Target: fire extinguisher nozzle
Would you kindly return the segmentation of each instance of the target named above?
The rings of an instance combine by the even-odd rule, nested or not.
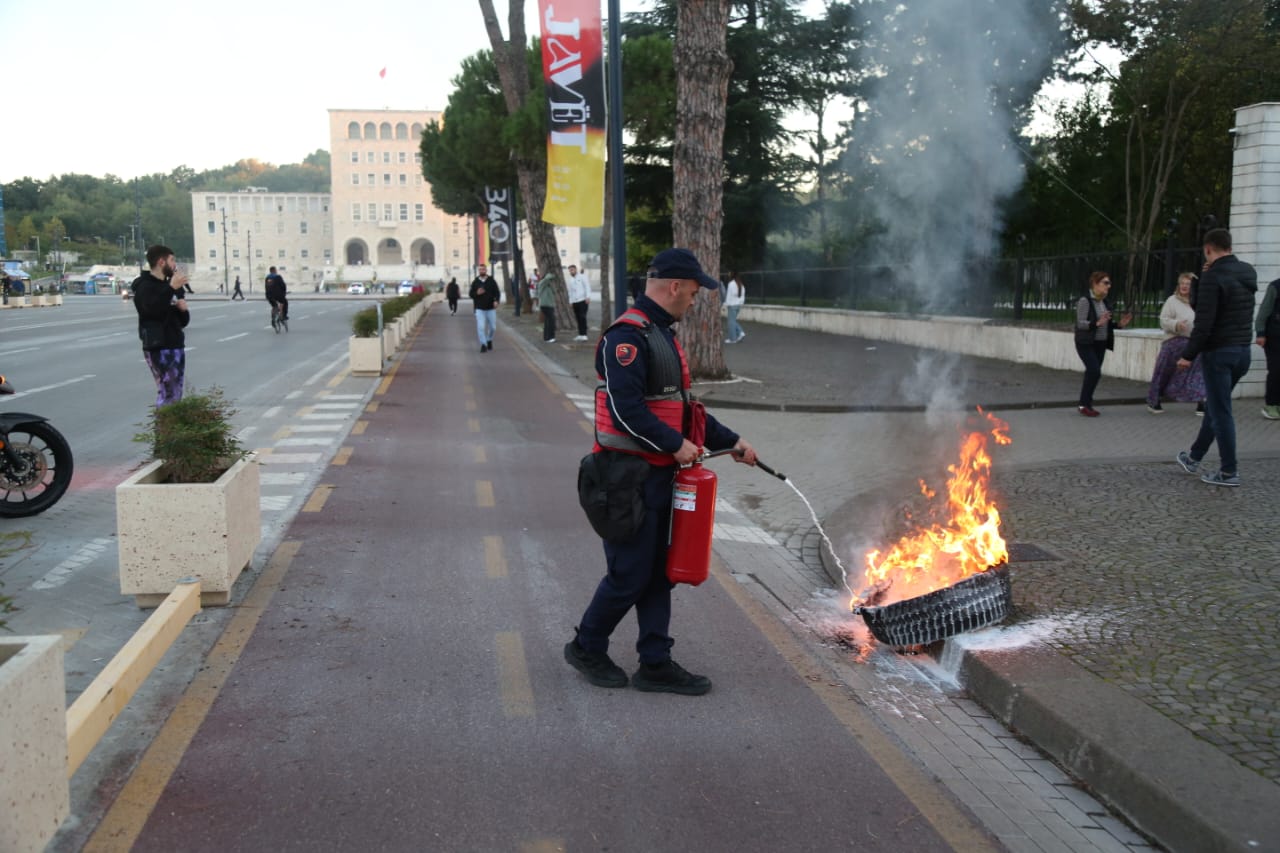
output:
[[[766,473],[779,479],[780,480],[785,482],[787,479],[786,475],[779,472],[773,469],[758,459],[757,458],[756,465],[758,467]]]

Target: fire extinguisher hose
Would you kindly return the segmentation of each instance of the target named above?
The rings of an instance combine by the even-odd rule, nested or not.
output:
[[[755,467],[758,467],[766,473],[782,481],[787,482],[787,476],[779,472],[767,465],[757,458]],[[700,461],[714,457],[728,454],[741,455],[735,448],[731,448],[723,450],[705,453],[698,459]]]

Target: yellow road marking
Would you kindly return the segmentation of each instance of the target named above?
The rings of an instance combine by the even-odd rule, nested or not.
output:
[[[370,413],[374,413],[378,411],[380,403],[380,401],[370,401],[366,406],[365,412]]]
[[[322,510],[328,498],[334,489],[334,485],[324,484],[319,484],[314,490],[302,508],[300,512],[314,513]]]
[[[578,407],[570,400],[566,399],[563,401],[563,405],[566,410],[572,413],[578,413]]]
[[[261,457],[265,456],[269,456],[273,453],[273,448],[267,447],[265,448],[256,448],[251,452],[255,455]]]
[[[483,539],[486,574],[489,578],[508,578],[508,568],[503,549],[503,542],[501,537],[496,535],[486,535]]]
[[[312,405],[308,405],[300,409],[295,413],[295,417],[302,418],[307,416],[313,413],[316,408]]]
[[[82,849],[91,853],[127,853],[135,843],[146,821],[244,649],[257,624],[301,546],[299,541],[285,541],[279,547],[264,571],[234,614],[201,668],[148,748],[109,810]]]
[[[343,368],[332,378],[327,383],[327,387],[332,388],[337,387],[350,373],[349,368]]]
[[[585,433],[593,437],[595,436],[594,423],[583,420],[580,420],[578,423]]]
[[[470,382],[466,382],[463,386],[463,391],[466,396],[474,396],[475,392],[475,388]]]
[[[473,400],[467,400],[465,403],[465,410],[469,412],[473,412],[477,410],[477,403]]]
[[[482,445],[478,445],[473,448],[473,456],[475,464],[483,464],[487,463],[487,455],[485,447]]]
[[[468,431],[474,433],[480,433],[480,421],[476,418],[468,418],[467,425],[468,423]]]
[[[495,638],[501,699],[504,712],[507,717],[535,717],[534,700],[521,635],[517,632],[499,632]]]
[[[274,440],[279,440],[290,437],[292,434],[292,428],[289,426],[285,426],[277,430],[273,437]]]
[[[953,849],[969,851],[994,851],[999,849],[979,826],[959,810],[939,783],[927,775],[851,697],[842,683],[836,682],[828,671],[780,621],[776,619],[731,576],[717,557],[712,558],[712,571],[720,585],[779,653],[900,790]]]
[[[490,508],[495,506],[495,502],[492,482],[485,480],[480,480],[476,482],[476,498],[478,506],[484,508]]]
[[[334,458],[332,464],[336,466],[346,465],[351,457],[353,450],[353,446],[344,446],[339,449]]]
[[[363,435],[369,424],[369,422],[362,420],[358,420],[352,428],[352,435]]]
[[[562,839],[540,839],[522,843],[519,848],[519,853],[565,853],[567,846],[566,842]]]

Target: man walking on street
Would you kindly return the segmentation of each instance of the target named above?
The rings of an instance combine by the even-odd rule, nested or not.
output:
[[[477,332],[481,352],[492,351],[494,334],[496,326],[496,311],[500,298],[500,292],[496,281],[487,271],[486,264],[479,264],[477,274],[470,287],[469,296],[473,301]]]
[[[640,468],[644,480],[636,485],[645,510],[637,528],[617,532],[603,543],[608,568],[564,653],[567,662],[598,687],[626,687],[629,677],[608,657],[609,638],[628,611],[634,608],[640,632],[636,646],[641,665],[630,681],[637,690],[701,696],[712,688],[708,678],[690,673],[670,658],[673,640],[669,635],[672,585],[665,572],[674,478],[678,466],[691,464],[704,450],[735,449],[735,460],[754,466],[757,457],[752,446],[690,399],[691,384],[687,360],[670,326],[684,316],[702,288],[718,289],[720,282],[704,273],[693,253],[684,248],[660,251],[649,267],[645,293],[603,333],[596,347],[595,365],[602,384],[596,389],[594,462],[598,468]]]
[[[238,298],[242,300],[246,299],[241,289],[240,277],[237,274],[234,284],[233,292],[231,296],[231,302]]]
[[[1253,314],[1258,275],[1253,267],[1234,257],[1230,232],[1224,229],[1213,229],[1205,234],[1203,250],[1206,260],[1204,270],[1192,295],[1195,317],[1189,341],[1176,367],[1187,370],[1197,356],[1201,356],[1206,394],[1205,413],[1199,432],[1189,451],[1179,451],[1176,460],[1188,473],[1199,473],[1200,465],[1210,446],[1217,440],[1220,459],[1220,470],[1200,476],[1202,481],[1216,486],[1239,486],[1236,446],[1236,434],[1231,401],[1232,390],[1249,369],[1253,339]]]
[[[572,264],[568,266],[567,292],[577,324],[576,341],[587,341],[587,318],[590,295],[590,287],[588,278],[585,272],[579,273],[576,266]]]
[[[157,387],[156,407],[182,400],[185,378],[185,330],[190,318],[185,296],[187,273],[178,269],[173,251],[166,246],[154,245],[149,248],[146,255],[149,268],[132,282],[132,301],[138,315],[138,330],[144,357]]]

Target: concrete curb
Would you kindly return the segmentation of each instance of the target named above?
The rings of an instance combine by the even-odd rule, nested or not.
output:
[[[961,681],[973,698],[1009,728],[1026,737],[1143,831],[1173,851],[1252,851],[1280,849],[1280,788],[1203,742],[1180,725],[1062,657],[1050,648],[1039,646],[1010,651],[964,650],[959,669]]]

